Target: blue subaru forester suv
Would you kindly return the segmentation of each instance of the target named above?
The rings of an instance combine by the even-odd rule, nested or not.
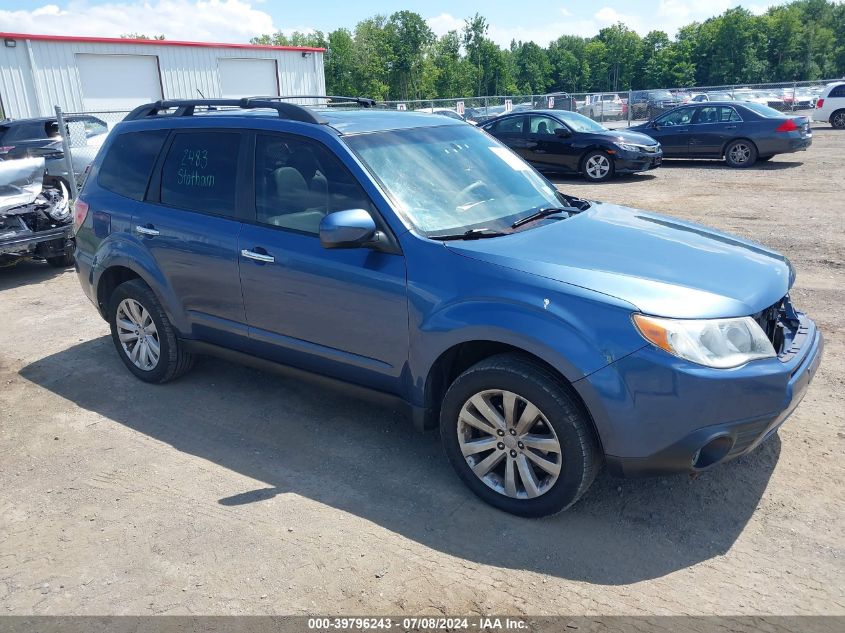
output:
[[[622,476],[700,471],[749,452],[774,433],[799,403],[820,363],[823,339],[812,320],[794,308],[788,295],[795,273],[786,258],[755,243],[661,215],[565,196],[496,139],[466,123],[429,114],[300,106],[281,100],[257,99],[159,102],[138,108],[113,130],[93,165],[75,209],[78,273],[83,289],[110,325],[116,350],[129,371],[147,382],[164,383],[188,371],[196,354],[211,354],[268,367],[406,405],[419,428],[439,426],[445,451],[459,476],[482,500],[525,517],[546,515],[570,507],[587,489],[603,464]]]

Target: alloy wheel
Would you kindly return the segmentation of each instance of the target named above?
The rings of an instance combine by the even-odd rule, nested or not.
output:
[[[593,179],[598,180],[604,178],[610,170],[610,161],[606,156],[599,154],[589,157],[585,165],[585,169],[588,175]]]
[[[485,390],[474,395],[463,405],[457,421],[458,441],[461,452],[473,473],[490,488],[507,497],[518,499],[536,498],[549,491],[560,477],[562,462],[562,449],[557,435],[545,416],[533,403],[518,394],[504,390]]]
[[[833,127],[838,128],[845,128],[845,112],[837,112],[832,118],[831,123]]]
[[[122,347],[127,356],[134,365],[143,371],[150,371],[156,367],[159,361],[161,351],[158,332],[150,312],[134,299],[126,298],[118,306],[115,317],[118,336]]]
[[[736,164],[744,164],[751,158],[751,149],[746,143],[735,143],[730,150],[730,159]]]

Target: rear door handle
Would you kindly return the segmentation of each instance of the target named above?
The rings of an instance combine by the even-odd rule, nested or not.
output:
[[[736,125],[729,125],[724,128],[730,130],[733,129],[737,129],[738,126]]]
[[[261,253],[246,249],[241,249],[241,256],[245,258],[250,259],[264,263],[274,263],[276,259],[272,255]]]
[[[161,233],[156,229],[150,227],[138,225],[135,228],[136,233],[147,236],[157,236]]]

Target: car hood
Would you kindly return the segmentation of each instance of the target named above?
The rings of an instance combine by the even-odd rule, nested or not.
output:
[[[607,130],[606,132],[602,132],[601,136],[607,139],[617,141],[641,145],[656,145],[658,142],[654,139],[646,134],[638,132],[617,130]]]
[[[770,306],[786,295],[794,280],[793,268],[785,257],[760,245],[698,225],[651,213],[604,203],[594,203],[589,210],[566,219],[546,221],[532,228],[497,238],[446,243],[448,247],[461,255],[588,289],[626,301],[644,313],[675,318],[714,318],[752,315]]]

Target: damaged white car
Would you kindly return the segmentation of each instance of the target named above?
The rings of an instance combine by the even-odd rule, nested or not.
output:
[[[0,266],[12,264],[24,259],[42,259],[54,267],[65,268],[73,265],[74,247],[71,206],[67,189],[62,182],[45,184],[45,162],[43,158],[27,158],[23,159],[0,161]]]

